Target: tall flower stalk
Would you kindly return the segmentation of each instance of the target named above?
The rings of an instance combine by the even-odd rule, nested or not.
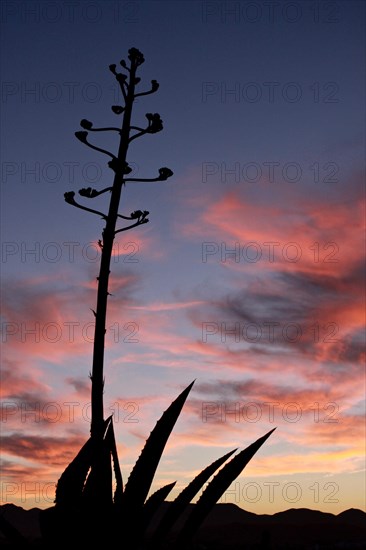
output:
[[[117,72],[115,63],[109,66],[119,84],[124,101],[124,105],[112,105],[112,111],[118,116],[122,116],[121,128],[112,127],[94,128],[90,121],[83,119],[80,124],[84,130],[75,133],[76,137],[84,144],[110,157],[108,165],[114,172],[113,185],[100,191],[89,188],[80,190],[79,194],[90,199],[94,198],[106,192],[111,192],[108,214],[86,207],[76,202],[74,192],[65,192],[65,200],[72,205],[103,217],[106,223],[99,244],[101,248],[101,260],[98,280],[97,303],[95,313],[95,325],[92,368],[91,377],[92,386],[91,391],[91,437],[96,440],[102,440],[104,435],[104,411],[103,400],[104,378],[104,359],[106,324],[107,308],[109,292],[110,264],[114,240],[117,233],[128,230],[148,222],[147,216],[150,212],[138,210],[127,216],[119,214],[119,207],[122,189],[126,182],[137,181],[153,182],[166,180],[174,173],[168,168],[160,168],[158,177],[148,179],[132,178],[125,177],[132,171],[127,162],[127,153],[131,141],[146,134],[152,134],[160,131],[164,128],[159,113],[146,113],[147,124],[144,128],[132,125],[131,121],[134,101],[138,97],[148,95],[158,91],[159,85],[156,80],[152,80],[150,90],[142,92],[136,92],[136,88],[141,79],[136,76],[138,68],[144,61],[144,56],[137,48],[131,48],[128,53],[129,65],[124,59],[120,63],[125,73]],[[96,146],[89,142],[89,132],[119,132],[120,140],[117,156],[106,150]],[[127,220],[133,223],[121,228],[117,228],[117,223],[121,220]]]

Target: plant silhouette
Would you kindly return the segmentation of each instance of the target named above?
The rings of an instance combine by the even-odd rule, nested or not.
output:
[[[128,61],[121,60],[122,72],[118,72],[115,64],[108,66],[120,86],[124,104],[112,106],[113,114],[123,119],[119,127],[95,127],[89,120],[83,119],[80,123],[83,130],[75,132],[77,139],[87,146],[110,158],[108,165],[114,173],[112,186],[99,190],[85,187],[78,192],[83,199],[96,199],[104,193],[111,193],[108,214],[77,202],[74,191],[65,192],[64,198],[68,204],[103,218],[105,224],[100,241],[101,259],[98,280],[95,326],[91,380],[91,426],[89,438],[59,478],[56,489],[55,505],[41,512],[40,525],[43,539],[47,546],[75,543],[84,545],[94,543],[106,545],[120,540],[121,547],[130,550],[146,548],[166,548],[175,524],[192,500],[215,473],[219,470],[203,491],[182,529],[174,537],[173,548],[184,549],[190,547],[191,541],[208,513],[274,430],[269,432],[230,459],[237,449],[233,450],[218,458],[197,475],[169,506],[153,533],[147,534],[153,516],[175,485],[175,481],[161,488],[149,497],[151,486],[164,449],[194,383],[190,383],[172,402],[155,425],[124,487],[117,451],[112,417],[104,418],[103,400],[105,335],[111,259],[114,239],[117,234],[147,223],[149,213],[145,210],[136,210],[128,215],[119,214],[119,210],[122,188],[129,182],[150,182],[165,181],[174,174],[168,167],[158,168],[158,176],[151,178],[133,178],[128,176],[132,171],[126,159],[130,143],[137,138],[159,132],[164,128],[159,113],[146,113],[146,126],[135,126],[132,122],[132,110],[136,98],[155,93],[160,86],[155,79],[147,91],[138,91],[141,80],[136,73],[145,60],[143,55],[136,47],[128,50]],[[88,137],[94,132],[117,132],[121,138],[116,155],[90,142]],[[126,224],[119,228],[120,221]]]

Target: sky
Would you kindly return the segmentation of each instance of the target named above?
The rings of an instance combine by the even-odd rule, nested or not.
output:
[[[158,92],[136,100],[132,122],[143,126],[146,113],[160,113],[164,131],[133,140],[127,156],[134,177],[156,178],[159,167],[169,167],[175,174],[165,182],[126,184],[119,209],[124,216],[137,209],[150,211],[148,224],[117,235],[112,258],[105,355],[105,416],[112,413],[124,483],[160,415],[186,386],[196,380],[159,463],[152,490],[177,480],[171,499],[203,468],[233,448],[243,449],[273,428],[277,428],[221,499],[258,514],[305,507],[337,514],[351,507],[365,510],[365,206],[365,3],[361,1],[102,1],[1,2],[2,37],[1,142],[1,413],[1,504],[11,502],[26,508],[52,506],[57,479],[89,436],[93,322],[103,220],[64,202],[64,193],[86,187],[102,189],[113,184],[105,156],[79,142],[74,135],[84,117],[100,127],[119,123],[110,106],[123,102],[109,65],[127,58],[129,48],[136,47],[144,54],[139,91],[149,89],[152,78],[160,83]],[[116,151],[117,143],[108,134],[90,137],[92,143]],[[106,212],[108,196],[95,198],[92,207]]]

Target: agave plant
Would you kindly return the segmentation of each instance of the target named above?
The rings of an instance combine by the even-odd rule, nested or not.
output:
[[[73,541],[85,544],[88,541],[111,542],[120,539],[122,547],[131,550],[154,548],[165,548],[165,542],[174,526],[192,500],[218,469],[223,466],[203,491],[199,499],[179,533],[174,536],[174,548],[182,550],[188,547],[205,518],[233,481],[237,478],[254,455],[274,430],[273,429],[233,457],[230,461],[223,465],[238,449],[232,450],[216,460],[196,476],[170,504],[154,531],[147,536],[149,526],[155,513],[168,496],[176,482],[166,485],[148,497],[155,474],[167,442],[175,425],[194,382],[192,382],[171,404],[155,425],[124,487],[116,450],[112,416],[104,422],[103,452],[97,452],[91,436],[74,459],[67,467],[58,481],[56,492],[55,507],[46,510],[41,513],[41,527],[43,535],[47,541],[69,542],[71,537]],[[112,462],[115,474],[116,488],[112,497]],[[94,496],[104,493],[106,505],[102,505]],[[103,486],[96,486],[102,482]]]
[[[108,66],[119,84],[124,101],[124,105],[112,105],[112,112],[123,119],[120,128],[108,126],[95,128],[93,123],[85,119],[80,122],[82,130],[75,133],[77,139],[87,146],[109,157],[108,166],[114,172],[113,185],[100,190],[85,188],[79,190],[79,195],[88,200],[94,199],[107,192],[111,193],[108,214],[75,201],[75,191],[65,192],[64,197],[68,204],[101,217],[106,222],[99,243],[102,252],[98,282],[94,337],[91,381],[91,424],[90,437],[60,477],[56,489],[55,506],[43,511],[40,516],[41,529],[45,542],[51,545],[74,542],[84,545],[93,543],[106,544],[120,540],[122,548],[132,550],[163,547],[176,523],[191,501],[219,468],[218,473],[206,487],[174,543],[175,547],[183,549],[187,547],[204,519],[221,496],[273,431],[268,433],[240,452],[224,465],[236,449],[217,459],[192,480],[171,504],[152,535],[149,529],[153,516],[175,485],[173,481],[149,496],[153,480],[164,449],[193,385],[194,381],[180,393],[163,414],[152,431],[124,487],[117,451],[112,417],[104,419],[103,395],[104,385],[104,356],[107,308],[110,266],[113,244],[116,234],[139,226],[148,222],[147,210],[136,210],[128,216],[118,213],[122,189],[127,183],[165,181],[174,174],[169,168],[161,167],[156,178],[132,178],[127,176],[132,171],[127,161],[127,154],[130,143],[137,138],[156,133],[164,129],[159,113],[146,113],[147,124],[143,127],[132,125],[132,108],[136,98],[155,93],[160,85],[152,79],[150,90],[140,92],[136,90],[141,80],[137,75],[138,67],[144,63],[144,56],[137,48],[131,48],[128,53],[128,62],[121,60],[120,65],[125,72],[118,72],[115,64]],[[95,145],[89,141],[89,132],[117,132],[121,138],[117,154]],[[117,222],[128,221],[129,225],[117,229]],[[115,490],[113,495],[113,479],[115,483]]]

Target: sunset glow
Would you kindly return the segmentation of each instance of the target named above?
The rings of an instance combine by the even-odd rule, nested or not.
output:
[[[4,2],[3,42],[9,45],[3,60],[2,227],[1,504],[12,502],[25,508],[53,506],[56,481],[90,435],[90,381],[97,282],[103,219],[65,204],[64,192],[91,186],[99,189],[111,185],[112,173],[99,152],[86,149],[73,137],[83,116],[108,127],[116,122],[110,107],[120,101],[107,65],[118,62],[133,45],[146,55],[140,74],[144,86],[156,78],[161,85],[156,95],[139,98],[133,117],[137,126],[147,112],[160,112],[165,129],[156,136],[145,136],[132,142],[129,161],[140,177],[154,177],[161,166],[171,167],[175,175],[167,181],[124,185],[120,211],[149,210],[149,223],[117,236],[112,257],[105,354],[105,416],[112,414],[124,483],[157,419],[183,389],[196,380],[165,450],[152,490],[177,480],[169,501],[207,464],[234,448],[242,449],[276,426],[276,430],[219,502],[233,502],[247,511],[270,514],[291,508],[309,508],[337,514],[349,508],[365,509],[365,207],[364,2],[332,2],[337,8],[333,15],[321,2],[319,21],[303,0],[295,2],[302,14],[296,20],[282,8],[269,15],[260,1],[262,17],[250,23],[240,10],[229,15],[225,8],[246,2],[167,2],[161,1],[95,2],[98,12],[76,10],[72,21],[65,12],[67,3],[58,2],[60,17],[54,20],[34,2]],[[91,206],[103,210],[108,203],[102,195]],[[22,11],[32,3],[39,16]]]

